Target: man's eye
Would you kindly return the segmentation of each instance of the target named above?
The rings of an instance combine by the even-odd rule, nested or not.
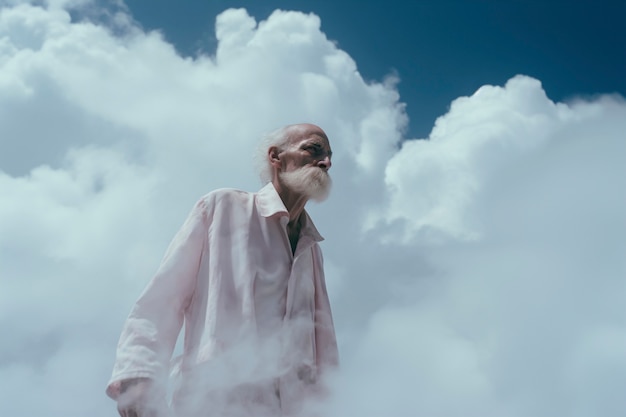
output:
[[[306,150],[310,152],[315,154],[320,152],[320,148],[319,147],[312,145],[308,145],[310,146],[306,146],[305,149]]]

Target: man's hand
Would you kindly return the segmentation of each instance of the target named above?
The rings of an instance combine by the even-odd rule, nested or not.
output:
[[[117,408],[121,417],[157,417],[160,415],[166,415],[165,410],[159,410],[167,406],[164,399],[157,396],[153,381],[146,378],[139,378],[122,382],[122,392],[117,400]]]
[[[316,381],[316,374],[313,368],[307,365],[303,365],[299,367],[298,366],[297,373],[298,379],[302,381],[307,384],[314,384]]]

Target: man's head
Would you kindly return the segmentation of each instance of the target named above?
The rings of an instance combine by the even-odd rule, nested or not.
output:
[[[284,127],[266,136],[263,145],[265,152],[265,163],[261,171],[262,180],[276,183],[292,192],[303,195],[310,199],[318,201],[324,200],[330,191],[331,181],[328,171],[331,165],[332,153],[327,135],[320,127],[312,124],[298,124]]]

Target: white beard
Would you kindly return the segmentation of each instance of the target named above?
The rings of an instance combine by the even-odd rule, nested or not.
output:
[[[324,201],[328,196],[331,188],[332,182],[331,178],[327,172],[317,167],[309,166],[300,168],[294,171],[286,172],[281,172],[279,175],[281,181],[289,190],[306,196],[310,199],[319,202]]]

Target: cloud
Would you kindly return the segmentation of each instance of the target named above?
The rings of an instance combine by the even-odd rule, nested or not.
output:
[[[393,78],[366,84],[351,57],[326,38],[316,15],[278,10],[259,23],[243,9],[225,10],[216,20],[217,49],[214,55],[182,59],[158,32],[145,32],[121,9],[107,24],[73,18],[66,7],[97,7],[86,2],[56,2],[42,7],[24,2],[3,2],[0,14],[0,328],[5,336],[0,343],[0,415],[110,416],[115,407],[103,394],[122,320],[156,267],[168,242],[196,199],[217,187],[258,188],[253,161],[256,140],[262,133],[287,123],[309,121],[323,126],[332,140],[334,191],[328,202],[310,209],[325,238],[324,253],[343,362],[328,416],[555,416],[621,415],[625,370],[626,313],[622,307],[626,273],[624,216],[626,103],[618,95],[554,104],[536,79],[517,75],[504,86],[484,86],[471,96],[458,98],[437,121],[427,141],[403,137],[408,121]]]
[[[377,220],[370,219],[371,237],[382,237],[382,246],[408,252],[401,267],[390,261],[387,275],[380,266],[374,279],[383,280],[387,288],[398,285],[400,289],[364,315],[370,317],[368,328],[355,344],[347,364],[349,371],[338,380],[339,395],[361,399],[356,406],[338,400],[339,415],[554,416],[620,415],[623,411],[618,392],[624,388],[625,354],[616,354],[615,346],[621,346],[626,334],[626,313],[618,306],[626,288],[624,248],[626,198],[618,191],[626,187],[625,151],[626,105],[621,97],[604,96],[590,102],[552,103],[536,80],[518,75],[502,87],[484,86],[471,96],[454,100],[448,113],[438,119],[428,140],[404,142],[401,150],[387,163],[385,179],[391,200]],[[421,271],[410,280],[402,276],[402,270],[422,262]]]

